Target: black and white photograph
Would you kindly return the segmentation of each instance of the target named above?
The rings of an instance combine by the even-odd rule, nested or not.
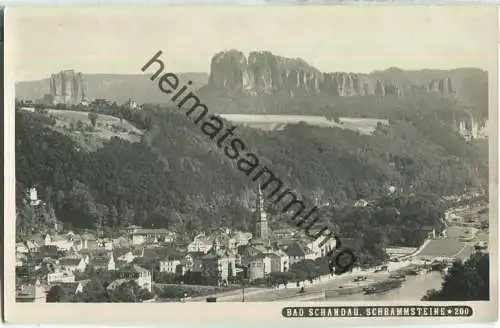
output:
[[[374,304],[411,306],[482,301],[496,319],[498,250],[497,195],[491,183],[497,163],[489,151],[497,130],[497,95],[491,93],[497,85],[497,13],[495,7],[409,6],[346,6],[90,7],[7,7],[5,16],[6,78],[5,121],[6,167],[5,193],[6,245],[5,285],[6,315],[24,302],[46,307],[48,302],[73,304],[92,303],[163,303],[162,308],[208,303],[235,303],[272,308],[281,303],[274,316],[281,316],[283,306]],[[354,309],[354,316],[377,315],[371,309]],[[405,307],[385,316],[413,316]],[[478,319],[467,307],[460,315]],[[325,312],[311,310],[309,316],[329,316]],[[23,321],[26,313],[14,317]]]

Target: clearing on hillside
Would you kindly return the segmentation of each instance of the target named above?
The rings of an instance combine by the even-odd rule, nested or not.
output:
[[[95,127],[92,126],[88,116],[89,112],[66,110],[47,109],[48,115],[55,118],[56,123],[52,128],[57,131],[70,136],[87,150],[93,151],[103,146],[103,143],[113,137],[117,137],[132,142],[139,142],[144,132],[134,126],[129,122],[110,115],[98,114]],[[23,108],[23,110],[30,111],[35,111],[31,108]]]
[[[358,131],[362,134],[371,135],[375,129],[378,123],[387,125],[388,121],[383,119],[344,117],[339,117],[339,124],[322,116],[294,115],[271,115],[249,114],[218,114],[223,118],[235,123],[240,124],[259,129],[270,131],[278,131],[283,129],[286,125],[293,124],[297,124],[303,122],[310,125],[322,127],[335,127],[345,129],[349,129],[354,131]]]

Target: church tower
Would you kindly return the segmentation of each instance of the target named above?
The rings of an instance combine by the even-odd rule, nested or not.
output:
[[[259,183],[258,195],[256,203],[255,219],[254,224],[254,238],[260,238],[258,239],[268,240],[268,225],[267,218],[266,214],[264,210],[264,202],[260,185]]]

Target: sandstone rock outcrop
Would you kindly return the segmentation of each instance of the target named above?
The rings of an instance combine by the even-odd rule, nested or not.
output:
[[[50,80],[50,93],[53,97],[54,101],[54,104],[62,103],[68,105],[77,104],[84,100],[87,95],[87,91],[85,82],[82,73],[77,73],[73,70],[65,70],[56,74],[52,74]]]
[[[211,64],[211,71],[209,81],[210,86],[227,91],[227,93],[243,93],[252,95],[263,94],[273,94],[284,92],[293,96],[294,91],[300,90],[306,93],[314,94],[320,92],[320,83],[322,79],[322,75],[320,71],[309,65],[300,59],[293,59],[276,56],[269,52],[251,52],[247,58],[241,51],[234,50],[217,53],[212,59]]]
[[[253,52],[249,53],[248,58],[241,52],[237,50],[230,50],[218,53],[212,58],[209,82],[209,87],[217,89],[226,94],[245,94],[250,95],[281,94],[293,97],[303,94],[313,95],[318,94],[323,94],[340,97],[377,95],[382,97],[391,96],[399,97],[409,93],[416,92],[436,93],[445,96],[454,96],[455,90],[452,79],[446,77],[414,82],[403,79],[388,78],[378,74],[361,74],[341,72],[324,73],[300,59],[294,59],[278,56],[266,51]],[[397,75],[405,72],[394,68]]]
[[[443,94],[450,94],[454,93],[454,89],[453,84],[450,78],[444,78],[440,79],[434,79],[430,81],[428,89],[429,92],[437,92]]]

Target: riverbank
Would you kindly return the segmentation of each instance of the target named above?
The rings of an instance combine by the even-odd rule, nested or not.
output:
[[[338,296],[334,298],[326,299],[328,301],[418,301],[424,296],[429,289],[440,289],[443,281],[442,273],[434,271],[434,272],[427,273],[415,276],[407,276],[400,288],[393,289],[382,293],[370,294],[360,294],[362,293]]]
[[[349,287],[355,277],[360,276],[366,276],[368,281],[356,283],[356,287],[365,287],[370,283],[381,281],[388,279],[391,274],[396,274],[400,271],[422,263],[409,260],[398,262],[391,262],[387,264],[388,271],[383,271],[375,272],[375,268],[363,270],[356,268],[351,272],[340,275],[329,275],[321,276],[311,282],[307,281],[300,283],[298,287],[296,283],[290,282],[286,287],[282,285],[278,288],[261,288],[251,287],[234,291],[210,295],[217,298],[217,302],[236,302],[240,301],[251,302],[276,301],[287,301],[298,297],[306,300],[318,295],[326,290],[336,290]],[[201,302],[206,301],[206,297],[198,297],[188,300],[192,302]],[[299,295],[299,291],[304,286],[304,292]]]

